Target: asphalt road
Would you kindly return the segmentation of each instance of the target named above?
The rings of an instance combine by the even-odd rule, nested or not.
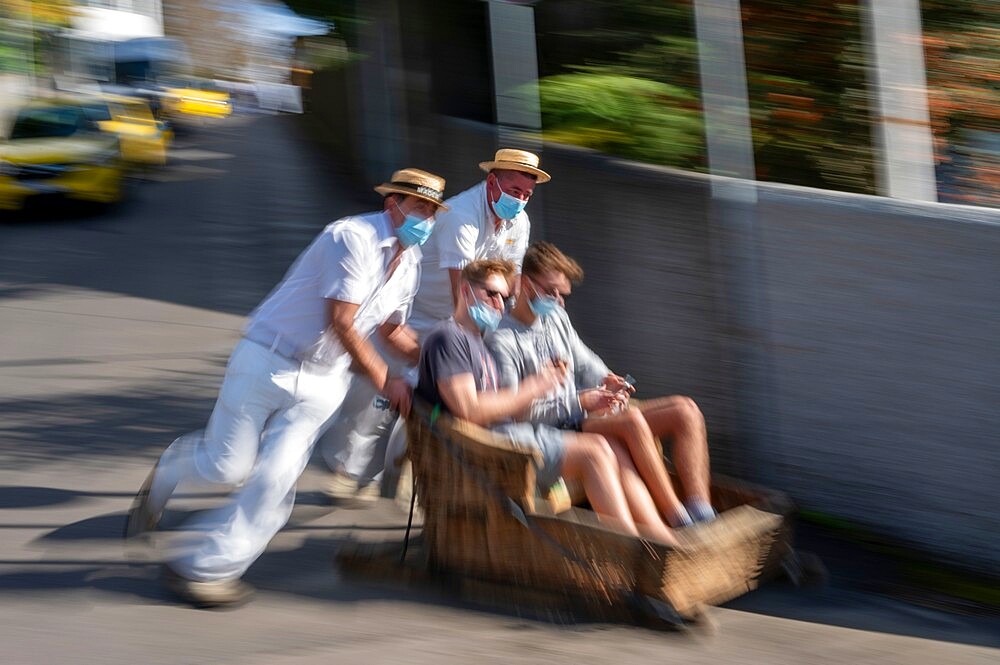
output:
[[[386,663],[631,662],[740,663],[994,663],[1000,661],[1000,624],[996,618],[931,610],[921,597],[904,599],[876,592],[892,565],[813,533],[806,538],[831,567],[831,585],[802,591],[778,580],[716,611],[717,633],[666,633],[626,626],[534,618],[468,604],[439,589],[380,585],[341,574],[332,558],[345,541],[399,539],[406,517],[390,500],[360,510],[328,506],[321,497],[319,466],[306,471],[291,523],[247,575],[259,591],[253,603],[232,612],[205,612],[181,606],[159,587],[155,549],[123,549],[119,536],[128,502],[159,452],[178,434],[204,425],[226,360],[246,313],[275,284],[291,261],[325,223],[343,214],[377,208],[376,196],[357,187],[307,143],[294,117],[247,115],[182,133],[168,167],[135,184],[130,201],[107,211],[81,213],[61,206],[0,219],[0,568],[0,662],[7,663]],[[190,497],[174,508],[173,517],[199,507],[212,498]]]

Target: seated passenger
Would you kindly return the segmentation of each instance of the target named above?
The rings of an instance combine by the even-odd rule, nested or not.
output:
[[[534,402],[561,388],[567,379],[564,367],[541,363],[513,389],[499,389],[497,367],[482,338],[483,333],[494,330],[501,319],[514,266],[507,260],[478,260],[470,263],[462,270],[453,317],[437,325],[423,340],[419,365],[419,380],[416,393],[431,404],[438,404],[455,416],[505,434],[519,445],[534,447],[541,452],[544,463],[538,474],[539,487],[548,488],[561,477],[581,484],[592,507],[602,520],[615,525],[632,535],[642,535],[669,544],[677,544],[675,536],[657,513],[651,497],[642,484],[621,444],[598,433],[571,432],[546,425],[512,421],[514,416],[525,414]]]
[[[581,342],[563,307],[573,284],[583,280],[580,266],[550,243],[538,242],[528,248],[522,266],[520,297],[497,330],[485,339],[498,364],[501,387],[513,391],[554,361],[564,365],[573,380],[565,382],[558,390],[531,403],[525,418],[534,423],[599,435],[625,443],[616,448],[622,469],[634,469],[651,495],[660,514],[673,527],[714,519],[716,512],[711,508],[708,446],[704,418],[694,401],[684,396],[663,397],[643,402],[640,407],[630,407],[627,400],[634,389],[620,376],[610,371],[600,358]],[[656,437],[670,438],[672,458],[685,492],[685,500],[681,502],[671,483]]]

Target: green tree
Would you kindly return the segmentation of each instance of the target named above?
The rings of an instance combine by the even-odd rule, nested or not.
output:
[[[616,74],[582,73],[549,76],[540,82],[544,132],[547,139],[586,147],[643,161],[686,168],[698,167],[703,153],[702,125],[697,106],[697,97],[687,90],[656,81]]]

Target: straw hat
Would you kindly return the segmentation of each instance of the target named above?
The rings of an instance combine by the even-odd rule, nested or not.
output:
[[[393,193],[397,193],[416,197],[434,203],[444,212],[450,208],[442,202],[445,185],[445,179],[430,173],[414,168],[406,168],[394,172],[389,183],[383,183],[373,189],[384,196]]]
[[[494,169],[515,170],[535,175],[539,184],[549,181],[551,177],[545,172],[538,168],[539,157],[533,153],[517,149],[505,148],[497,151],[494,160],[479,163],[481,169],[488,172]]]

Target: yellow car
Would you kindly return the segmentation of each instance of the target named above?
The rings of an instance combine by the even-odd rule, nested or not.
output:
[[[166,124],[155,119],[149,107],[144,101],[129,97],[105,96],[99,98],[83,99],[78,102],[89,120],[95,123],[101,131],[114,135],[118,138],[122,157],[124,161],[130,164],[149,166],[166,164],[169,145],[173,139],[173,132]]]
[[[220,89],[209,81],[193,80],[175,80],[164,85],[161,100],[161,113],[172,118],[192,117],[197,118],[225,118],[232,114],[232,101],[229,93]]]
[[[0,143],[0,210],[18,210],[31,197],[55,194],[78,200],[109,204],[121,200],[124,171],[117,139],[96,129],[78,105],[42,102],[30,105],[20,110],[14,121],[8,139]]]

